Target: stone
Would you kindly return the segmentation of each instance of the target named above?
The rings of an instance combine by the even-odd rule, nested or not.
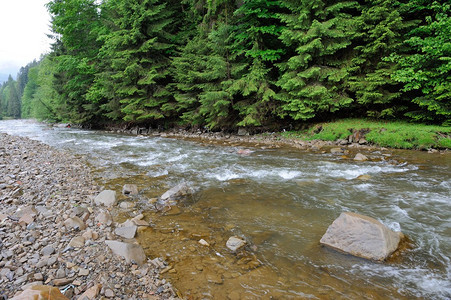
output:
[[[20,218],[23,216],[28,215],[35,216],[37,213],[37,211],[35,207],[33,206],[24,206],[19,208],[14,215],[18,218]]]
[[[83,247],[85,243],[85,238],[82,236],[77,236],[73,238],[72,238],[69,244],[70,247],[79,248]]]
[[[34,280],[38,281],[42,281],[43,279],[44,278],[42,273],[37,273],[33,275]]]
[[[388,258],[398,247],[402,234],[399,232],[394,232],[378,221],[370,217],[350,212],[343,212],[328,228],[326,232],[319,242],[324,245],[355,256],[372,260],[382,261]]]
[[[44,247],[41,250],[41,254],[44,256],[49,256],[54,253],[55,253],[55,250],[53,246],[52,245],[48,245]]]
[[[243,128],[239,128],[237,134],[238,136],[242,136],[249,135],[249,131],[247,129]]]
[[[53,216],[53,214],[52,210],[48,209],[44,206],[37,206],[35,207],[38,213],[42,215],[42,216],[46,218],[49,217]]]
[[[61,278],[57,279],[53,279],[53,284],[56,286],[63,286],[69,284],[73,281],[73,278]]]
[[[354,158],[355,161],[367,161],[368,159],[368,157],[360,153],[357,153]]]
[[[191,193],[191,189],[188,187],[186,183],[180,183],[167,191],[159,198],[164,201],[168,200],[175,199],[186,196]]]
[[[371,179],[371,175],[363,174],[364,175],[360,175],[355,179],[363,181],[367,181]]]
[[[104,224],[108,226],[112,224],[113,220],[112,216],[111,215],[108,211],[101,211],[95,218],[95,220],[99,223]]]
[[[129,209],[135,207],[135,204],[132,202],[128,201],[124,201],[120,203],[119,206],[120,208],[125,209]]]
[[[246,245],[246,241],[245,241],[239,237],[233,236],[229,238],[226,243],[227,248],[228,248],[234,252]]]
[[[111,190],[105,190],[95,197],[94,202],[95,204],[99,206],[102,205],[109,207],[110,207],[114,206],[117,202],[116,196],[116,192]]]
[[[68,300],[68,298],[63,295],[58,288],[50,286],[40,285],[35,285],[28,288],[18,295],[10,299],[13,300],[27,300],[31,299],[38,300]]]
[[[105,297],[109,298],[113,298],[115,296],[114,292],[110,289],[106,289],[104,295],[105,293]]]
[[[60,269],[57,270],[55,277],[57,279],[61,279],[65,277],[66,276],[66,272],[65,270],[60,268]]]
[[[330,153],[335,154],[343,154],[344,152],[345,151],[340,148],[331,148],[330,151]]]
[[[80,268],[78,272],[78,276],[86,276],[90,274],[88,273],[90,273],[88,269]]]
[[[93,238],[93,233],[92,229],[87,229],[82,235],[82,237],[86,240],[92,240]]]
[[[85,223],[78,217],[76,215],[75,217],[69,218],[64,221],[64,224],[67,229],[84,230],[86,227]]]
[[[97,284],[91,287],[82,294],[78,299],[84,300],[86,299],[91,300],[96,298],[100,292],[102,285],[101,284]]]
[[[198,243],[204,246],[208,246],[206,247],[210,246],[208,242],[203,239],[201,239],[197,242],[200,242]]]
[[[231,300],[240,300],[241,298],[241,296],[239,292],[237,291],[233,291],[228,294],[228,299]]]
[[[27,214],[29,213],[25,214],[21,217],[20,216],[19,223],[22,224],[27,224],[27,225],[33,222],[34,220],[34,214]]]
[[[143,249],[140,245],[136,244],[122,242],[110,240],[106,240],[105,242],[112,251],[115,254],[124,258],[127,263],[134,262],[139,265],[141,265],[146,261],[146,257]]]
[[[119,227],[115,229],[115,234],[124,238],[129,239],[134,238],[137,230],[137,226],[135,225],[131,225],[133,226]]]
[[[206,277],[208,282],[218,284],[222,284],[224,280],[223,279],[221,275],[219,274],[210,273],[209,275],[208,273]]]
[[[133,184],[126,184],[123,186],[122,193],[125,195],[137,195],[139,191],[137,185]]]

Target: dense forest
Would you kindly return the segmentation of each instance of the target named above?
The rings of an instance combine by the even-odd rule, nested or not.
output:
[[[263,0],[53,0],[46,5],[52,16],[52,51],[21,69],[16,80],[11,77],[0,86],[0,117],[19,118],[33,118],[52,121],[63,121],[94,126],[115,123],[141,124],[164,127],[173,126],[200,127],[216,130],[244,127],[273,127],[296,126],[305,122],[329,120],[346,117],[369,117],[377,119],[406,119],[419,122],[451,125],[451,30],[450,3],[446,1],[416,0],[287,0],[283,1]]]

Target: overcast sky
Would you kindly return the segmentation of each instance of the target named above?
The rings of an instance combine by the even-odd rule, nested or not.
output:
[[[44,5],[50,0],[0,0],[0,74],[10,74],[15,77],[20,68],[35,59],[39,59],[40,55],[49,51],[51,40],[47,38],[46,34],[50,33],[50,17]]]

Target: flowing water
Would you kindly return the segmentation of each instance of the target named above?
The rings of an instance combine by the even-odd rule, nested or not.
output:
[[[276,148],[223,143],[222,145],[157,137],[141,137],[75,129],[55,128],[27,121],[0,121],[0,131],[32,138],[79,155],[85,156],[95,169],[99,182],[107,188],[119,191],[124,183],[136,183],[141,191],[133,210],[117,212],[117,219],[124,219],[142,211],[152,226],[139,232],[138,239],[150,257],[164,257],[170,264],[164,275],[170,279],[183,297],[197,299],[445,299],[451,298],[451,155],[413,151],[377,150],[365,153],[372,160],[365,162],[355,162],[351,159],[326,153],[317,153],[288,148]],[[321,246],[319,241],[327,228],[342,211],[350,211],[374,217],[393,229],[402,231],[411,241],[409,246],[386,263],[376,263],[336,252]],[[149,199],[159,196],[168,188],[181,182],[186,182],[197,191],[194,196],[169,211],[163,213],[152,211]],[[224,245],[231,235],[242,236],[249,243],[245,250],[234,255]],[[252,151],[249,155],[239,155],[237,150],[246,148]],[[201,238],[208,242],[208,247],[197,243]]]

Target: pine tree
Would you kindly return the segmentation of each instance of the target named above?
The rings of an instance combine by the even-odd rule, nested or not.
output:
[[[278,94],[278,98],[281,102],[282,111],[281,116],[289,116],[295,120],[305,120],[320,116],[329,115],[345,107],[349,107],[353,100],[346,91],[346,81],[349,75],[348,65],[350,64],[348,54],[355,28],[355,20],[351,13],[357,11],[358,5],[356,1],[337,1],[315,0],[311,1],[304,0],[300,1],[286,1],[291,13],[281,16],[287,28],[283,30],[281,38],[287,47],[294,51],[288,61],[280,64],[283,74],[278,82],[282,91]]]

